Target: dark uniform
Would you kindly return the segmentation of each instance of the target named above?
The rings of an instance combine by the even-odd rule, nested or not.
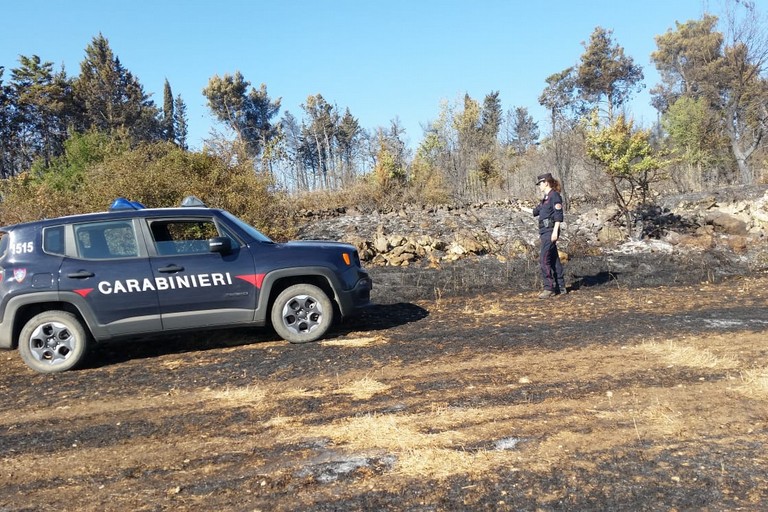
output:
[[[559,255],[556,243],[551,240],[552,233],[556,222],[564,222],[562,196],[556,190],[550,190],[538,206],[533,209],[533,215],[539,217],[539,230],[541,246],[540,257],[540,265],[544,289],[556,293],[567,293],[564,278],[564,270]]]

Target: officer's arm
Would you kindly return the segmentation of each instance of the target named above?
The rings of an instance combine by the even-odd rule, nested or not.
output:
[[[554,210],[553,214],[554,226],[551,239],[554,243],[559,239],[560,227],[561,223],[564,219],[562,203],[561,198],[558,193],[555,197]]]
[[[564,216],[563,209],[562,200],[559,195],[554,198],[553,206],[554,210],[552,214],[552,217],[554,221],[559,223],[564,221]]]

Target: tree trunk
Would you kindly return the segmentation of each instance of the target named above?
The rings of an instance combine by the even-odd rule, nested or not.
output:
[[[751,135],[745,126],[739,133],[733,123],[728,123],[726,131],[729,138],[733,155],[737,163],[741,183],[744,185],[753,185],[755,180],[754,172],[747,161],[758,147],[763,135],[763,127],[759,126]],[[737,114],[730,108],[728,114],[731,119],[737,119]]]

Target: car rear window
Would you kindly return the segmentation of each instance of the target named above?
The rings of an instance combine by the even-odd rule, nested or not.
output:
[[[43,251],[46,253],[56,255],[65,255],[64,226],[55,226],[53,227],[48,227],[43,230]]]
[[[8,235],[8,233],[4,231],[0,231],[0,258],[3,258],[6,254],[8,246],[9,233]]]
[[[123,221],[107,222],[80,224],[75,226],[75,236],[80,257],[88,259],[112,259],[138,256],[138,246],[134,229],[131,223]]]

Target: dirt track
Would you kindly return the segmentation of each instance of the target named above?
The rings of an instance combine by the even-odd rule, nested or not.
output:
[[[228,331],[98,348],[86,369],[49,377],[28,372],[14,352],[3,353],[0,387],[0,511],[41,510],[685,510],[764,510],[768,505],[768,275],[752,279],[734,278],[715,284],[630,289],[613,280],[582,287],[568,297],[547,302],[532,300],[533,291],[472,293],[462,297],[432,296],[426,299],[381,303],[342,327],[325,342],[297,346],[278,341],[268,331]]]

